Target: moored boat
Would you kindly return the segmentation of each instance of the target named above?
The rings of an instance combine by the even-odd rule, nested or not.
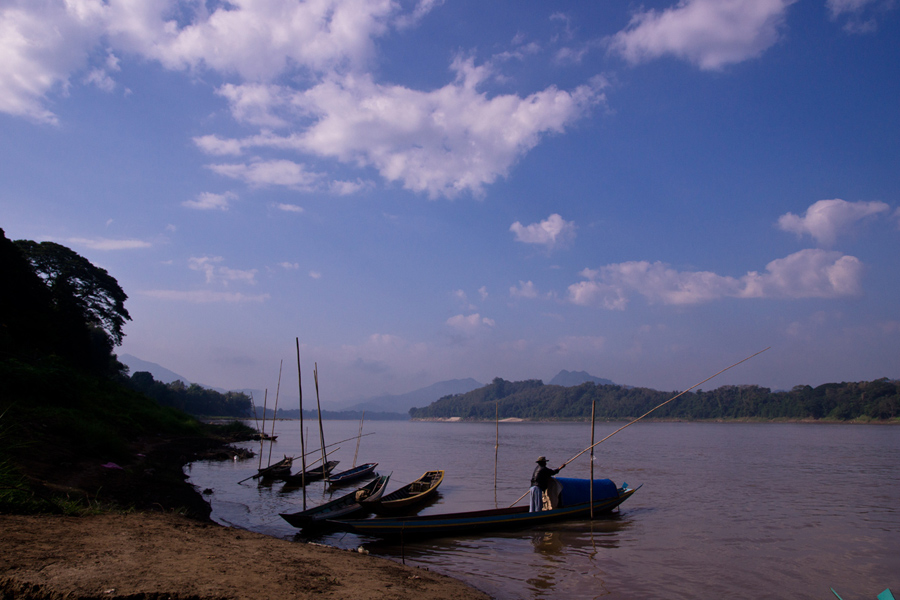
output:
[[[444,470],[428,471],[416,480],[382,497],[380,502],[376,503],[373,509],[377,512],[389,512],[404,509],[424,501],[433,495],[444,478]]]
[[[304,484],[321,480],[331,473],[340,461],[327,461],[323,467],[308,468],[305,473],[302,472],[290,475],[283,478],[287,485],[296,486],[300,486]]]
[[[328,476],[329,484],[333,486],[343,485],[372,475],[378,463],[367,463],[345,471]]]
[[[289,476],[291,471],[293,458],[285,456],[282,460],[265,468],[259,469],[257,474],[253,478],[260,478],[267,480],[283,479]]]
[[[390,475],[377,477],[366,485],[341,497],[316,507],[294,513],[283,513],[279,515],[293,526],[299,528],[309,527],[317,524],[321,525],[326,519],[334,519],[351,515],[367,508],[366,502],[375,502],[384,494]]]
[[[528,505],[468,512],[399,517],[380,517],[368,519],[348,519],[332,521],[333,526],[339,529],[381,538],[408,537],[433,537],[493,531],[514,528],[526,528],[556,522],[589,519],[591,515],[590,480],[558,478],[563,487],[560,506],[552,510],[530,512]],[[594,481],[593,515],[597,516],[612,511],[641,487],[631,488],[624,484],[619,489],[608,479]]]

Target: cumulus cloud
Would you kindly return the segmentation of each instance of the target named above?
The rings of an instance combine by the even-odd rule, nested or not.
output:
[[[627,28],[611,37],[609,49],[632,63],[639,63],[669,55],[685,60],[705,70],[715,70],[759,56],[778,41],[787,9],[795,0],[682,0],[674,6],[660,11],[654,9],[636,13]]]
[[[484,317],[477,313],[466,316],[461,314],[450,318],[446,321],[447,325],[456,330],[467,335],[472,335],[485,328],[490,328],[495,326],[494,320]]]
[[[84,246],[94,250],[108,251],[138,249],[152,247],[151,243],[145,241],[132,239],[127,239],[87,238],[69,238],[66,242],[76,245]]]
[[[598,306],[613,310],[624,310],[633,295],[642,296],[652,303],[672,305],[688,305],[704,303],[724,298],[836,298],[856,295],[861,292],[861,283],[864,267],[859,259],[838,252],[815,249],[806,249],[769,263],[764,273],[753,271],[739,278],[701,271],[678,271],[660,262],[635,261],[608,265],[597,270],[586,269],[580,274],[585,280],[568,286],[568,298],[572,303],[588,306]]]
[[[237,198],[236,194],[229,192],[222,194],[217,194],[209,192],[201,192],[195,200],[189,200],[182,202],[182,206],[189,208],[200,210],[218,210],[227,211],[229,207],[229,202]]]
[[[517,241],[524,243],[543,245],[550,249],[565,244],[575,238],[575,226],[574,222],[565,221],[560,215],[553,213],[546,220],[525,226],[517,221],[510,226],[510,231],[514,233]]]
[[[253,186],[263,186],[276,185],[288,187],[303,191],[313,190],[321,178],[321,174],[308,171],[305,165],[288,160],[280,159],[273,160],[259,160],[248,163],[216,164],[207,165],[209,169],[221,175],[242,181]]]
[[[167,69],[200,72],[210,69],[227,81],[216,89],[238,123],[260,128],[259,134],[238,140],[211,133],[193,138],[204,153],[217,156],[240,156],[250,147],[265,147],[331,159],[359,168],[373,168],[387,181],[432,198],[483,193],[484,188],[503,176],[546,135],[563,131],[604,99],[602,78],[568,91],[550,87],[525,96],[510,94],[490,96],[480,88],[489,79],[502,80],[492,63],[476,65],[473,59],[457,58],[452,62],[453,82],[429,91],[376,83],[366,71],[375,57],[376,41],[394,28],[412,26],[440,5],[442,0],[420,0],[407,8],[392,0],[289,0],[210,2],[103,0],[10,0],[0,11],[0,111],[54,124],[58,118],[46,107],[53,93],[66,91],[75,72],[84,74],[79,80],[110,91],[116,85],[110,74],[118,70],[118,55],[159,62]],[[286,185],[300,190],[325,189],[339,196],[359,192],[372,183],[353,179],[323,183],[298,162],[286,159],[210,165],[215,172],[256,185]],[[280,137],[272,130],[293,132]]]
[[[791,213],[787,213],[779,218],[777,224],[780,229],[797,234],[798,236],[809,235],[822,245],[832,245],[839,236],[846,233],[858,222],[890,211],[890,207],[882,202],[848,202],[841,199],[819,200],[808,208],[802,217]]]
[[[519,280],[519,285],[510,287],[510,296],[513,298],[526,298],[530,299],[535,298],[539,295],[538,291],[532,281],[523,281]]]
[[[218,283],[226,286],[232,282],[238,282],[252,285],[256,283],[255,278],[257,271],[256,269],[248,270],[240,270],[234,269],[221,265],[224,259],[218,256],[212,257],[205,256],[201,257],[191,257],[188,262],[189,269],[203,272],[207,283]]]
[[[282,211],[287,212],[299,213],[303,213],[305,209],[302,207],[297,205],[286,203],[276,203],[276,208]]]

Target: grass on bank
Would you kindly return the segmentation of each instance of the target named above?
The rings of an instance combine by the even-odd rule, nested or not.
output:
[[[158,403],[111,380],[90,375],[71,368],[61,361],[51,358],[34,365],[12,360],[0,361],[0,513],[30,513],[45,512],[69,514],[96,512],[100,506],[89,497],[72,497],[65,493],[37,493],[29,465],[57,461],[61,464],[87,459],[103,462],[127,463],[133,457],[130,442],[148,436],[182,437],[225,436],[233,437],[253,430],[237,422],[224,425],[205,425],[186,413],[170,407],[162,407]]]

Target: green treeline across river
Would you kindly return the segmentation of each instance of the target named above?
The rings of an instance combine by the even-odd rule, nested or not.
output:
[[[700,390],[689,392],[655,412],[648,418],[678,420],[723,419],[788,419],[792,420],[823,419],[837,421],[864,420],[897,420],[900,416],[900,381],[885,378],[869,382],[833,383],[813,387],[806,385],[797,386],[789,391],[776,391],[755,385],[725,386],[709,391]],[[500,419],[517,418],[532,420],[579,420],[591,418],[592,404],[596,402],[596,418],[600,420],[630,420],[638,417],[679,393],[614,385],[597,385],[590,382],[571,387],[544,384],[539,380],[510,382],[496,377],[491,384],[464,394],[447,396],[423,408],[414,408],[409,411],[412,419],[443,419],[456,417],[467,420],[494,420],[498,411]]]

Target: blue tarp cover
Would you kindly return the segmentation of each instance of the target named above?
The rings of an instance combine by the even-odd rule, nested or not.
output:
[[[570,506],[590,502],[590,479],[584,479],[555,477],[562,486],[561,501],[562,506]],[[596,502],[602,499],[618,497],[618,492],[616,484],[609,479],[594,479],[594,489],[593,500]]]

